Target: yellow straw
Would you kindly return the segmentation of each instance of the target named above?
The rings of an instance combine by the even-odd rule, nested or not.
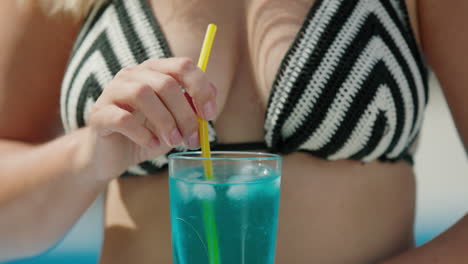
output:
[[[206,33],[201,52],[199,58],[198,63],[198,67],[205,73],[206,69],[211,51],[217,29],[217,26],[214,24],[209,24]],[[207,158],[211,158],[210,146],[208,134],[208,125],[207,121],[202,119],[203,118],[198,117],[199,127],[199,131],[200,141],[202,153],[202,157]],[[211,160],[205,160],[204,165],[205,175],[207,179],[212,180],[213,178],[213,172]]]
[[[220,264],[221,262],[216,224],[214,216],[214,206],[212,201],[203,201],[203,216],[205,224],[205,232],[207,237],[209,264]],[[203,161],[206,180],[214,180],[212,164],[210,157],[211,157],[208,133],[208,122],[199,117],[198,116],[200,141],[202,152],[202,157],[207,159]],[[204,73],[208,62],[217,28],[215,24],[209,24],[207,30],[198,62],[198,66]]]

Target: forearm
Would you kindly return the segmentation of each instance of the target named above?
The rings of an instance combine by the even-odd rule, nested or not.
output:
[[[87,138],[89,133],[85,130],[80,130],[72,134],[57,139],[47,144],[39,146],[31,146],[20,143],[0,143],[0,182],[3,182],[0,186],[0,260],[15,257],[19,255],[31,255],[49,247],[62,236],[69,229],[103,189],[107,183],[98,181],[91,170],[79,163],[77,157],[80,147]]]
[[[401,255],[383,262],[382,264],[435,264],[458,263],[468,263],[468,253],[467,249],[468,241],[468,214],[456,224],[433,240],[422,246],[406,252]]]

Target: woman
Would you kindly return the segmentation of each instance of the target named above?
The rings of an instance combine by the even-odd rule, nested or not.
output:
[[[284,154],[281,207],[276,263],[446,263],[466,263],[468,258],[461,245],[468,245],[468,221],[466,217],[440,237],[420,248],[414,249],[412,233],[414,214],[415,184],[411,158],[427,99],[427,58],[442,84],[464,143],[468,141],[468,115],[462,104],[468,93],[461,85],[468,82],[466,51],[468,40],[464,16],[468,9],[467,1],[451,1],[384,0],[206,1],[120,0],[110,1],[43,1],[42,9],[34,0],[21,7],[13,0],[0,3],[0,77],[0,130],[2,155],[0,161],[0,256],[4,259],[33,255],[51,246],[66,232],[100,192],[107,190],[105,234],[101,263],[171,263],[166,160],[166,152],[199,148],[196,118],[180,86],[192,97],[198,115],[212,122],[213,148],[272,151]],[[207,73],[203,73],[194,66],[207,23],[218,23],[219,29]],[[61,125],[68,133],[62,136]]]

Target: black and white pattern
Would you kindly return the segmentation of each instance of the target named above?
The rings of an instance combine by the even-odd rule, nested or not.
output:
[[[265,126],[267,143],[274,151],[285,153],[301,150],[326,159],[354,159],[366,162],[377,159],[388,160],[397,160],[406,155],[420,128],[427,99],[427,72],[411,30],[404,1],[372,0],[355,0],[351,1],[329,0],[317,0],[299,33],[300,37],[296,39],[283,61],[272,91],[268,107]]]
[[[297,36],[282,63],[272,89],[265,122],[265,141],[272,151],[283,153],[305,151],[326,159],[354,159],[363,161],[400,159],[405,155],[418,134],[427,100],[427,72],[413,36],[403,0],[316,0]],[[162,31],[145,0],[108,0],[104,5],[94,8],[87,17],[75,44],[62,85],[61,104],[62,120],[66,131],[71,131],[86,125],[89,110],[108,83],[122,68],[138,64],[150,58],[163,58],[173,56]],[[131,167],[126,173],[130,175],[145,175],[156,172],[167,164],[167,156],[162,156]],[[215,132],[210,123],[210,140],[214,146],[216,139]],[[172,151],[182,151],[187,149],[182,145]]]

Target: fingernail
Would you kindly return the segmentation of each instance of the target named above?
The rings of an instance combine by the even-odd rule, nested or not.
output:
[[[155,148],[159,147],[160,143],[158,139],[157,138],[153,138],[150,142],[148,146],[151,149],[157,149]]]
[[[203,113],[205,120],[212,120],[214,118],[215,112],[215,103],[214,105],[213,101],[211,101],[207,103],[203,106]]]
[[[168,145],[174,147],[180,144],[182,140],[182,137],[178,129],[176,128],[174,129],[173,129],[171,133],[170,133]]]
[[[199,136],[198,132],[195,132],[189,137],[187,147],[188,145],[189,149],[196,149],[200,147],[200,143]]]

